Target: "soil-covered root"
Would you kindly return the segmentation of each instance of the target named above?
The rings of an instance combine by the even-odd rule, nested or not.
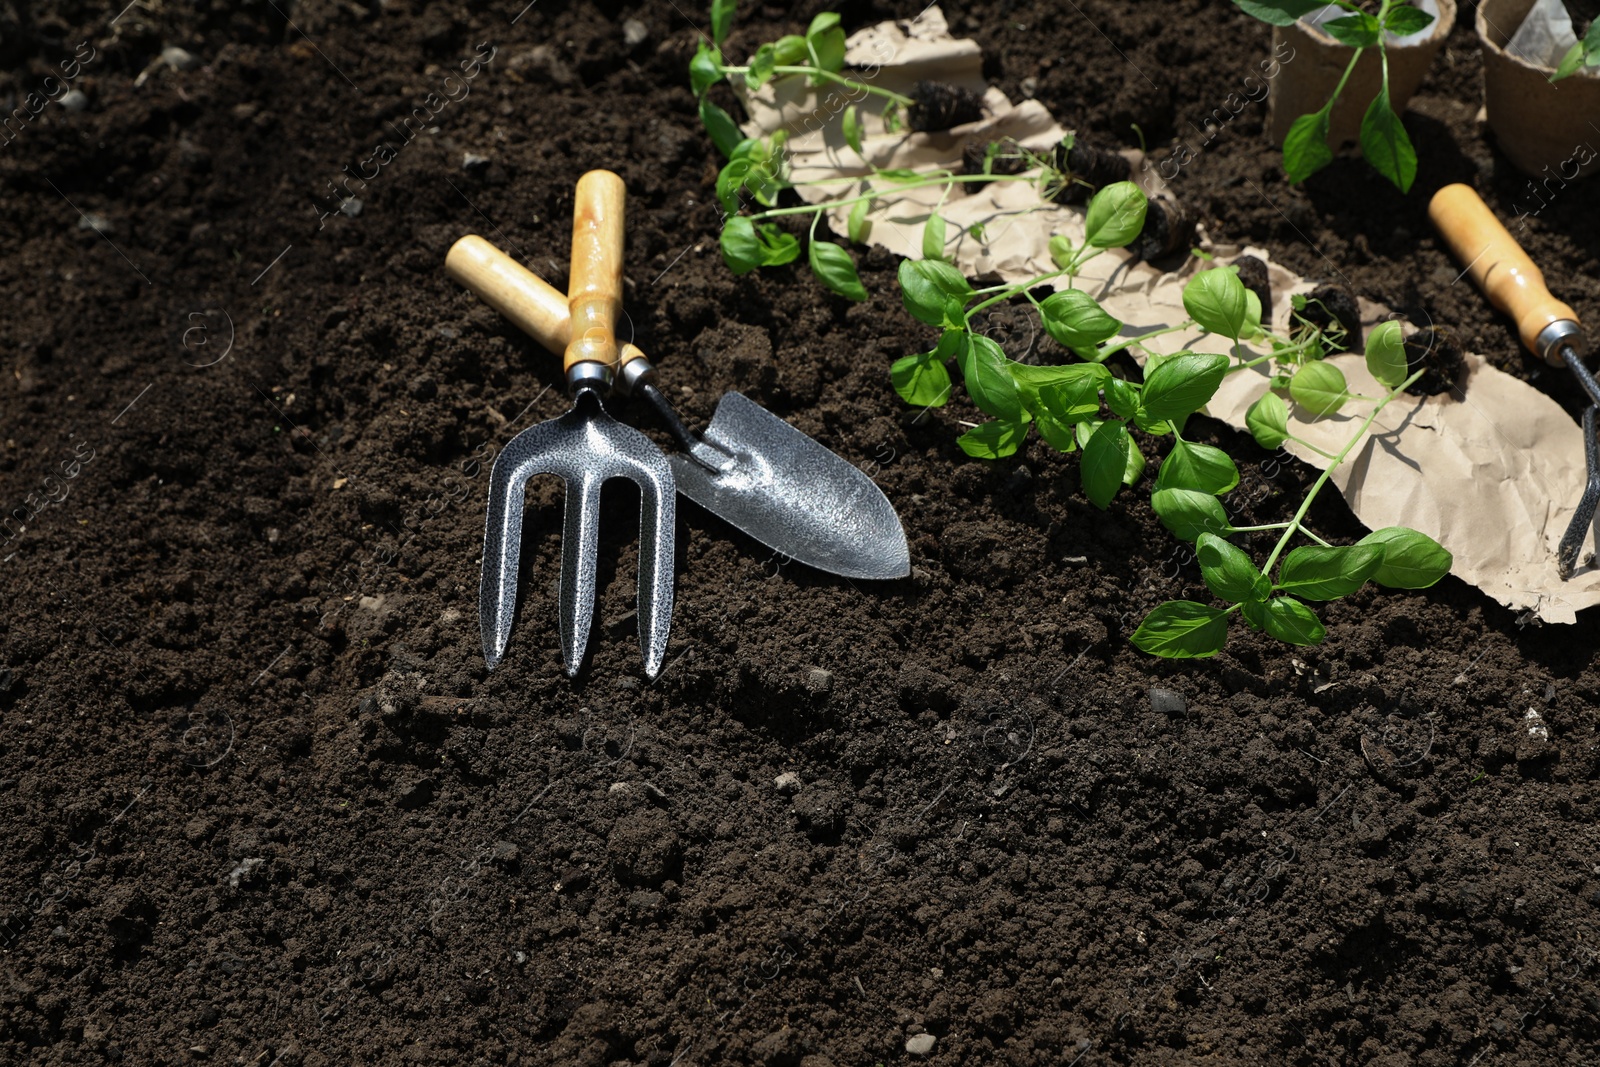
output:
[[[963,148],[961,173],[965,175],[976,175],[985,173],[985,160],[989,162],[988,174],[1009,176],[1020,174],[1029,168],[1030,164],[1023,154],[1022,148],[1015,139],[1007,137],[998,142],[998,148],[993,158],[989,160],[989,150],[991,142],[979,140],[967,142]]]
[[[1418,331],[1406,339],[1404,344],[1408,365],[1408,375],[1423,369],[1423,376],[1405,390],[1410,394],[1421,396],[1431,396],[1455,391],[1460,387],[1465,369],[1464,349],[1452,331],[1443,326],[1431,326]]]
[[[1272,292],[1268,267],[1264,261],[1255,256],[1245,255],[1237,258],[1234,263],[1238,275],[1245,288],[1257,296],[1261,304],[1263,320],[1270,320],[1272,313]]]
[[[1323,331],[1328,351],[1332,353],[1345,352],[1361,352],[1364,348],[1364,336],[1357,299],[1349,287],[1336,283],[1324,283],[1305,295],[1305,306],[1296,313],[1301,321],[1294,332],[1297,336],[1304,332],[1308,325]]]
[[[1135,256],[1146,261],[1158,259],[1191,248],[1195,233],[1195,222],[1179,202],[1163,197],[1149,199],[1144,226],[1130,248]]]
[[[1132,165],[1127,159],[1114,150],[1093,145],[1075,137],[1071,148],[1063,151],[1059,146],[1056,150],[1055,166],[1069,176],[1069,183],[1059,198],[1061,202],[1071,204],[1086,203],[1099,188],[1118,182],[1132,180]]]
[[[983,116],[982,98],[978,93],[949,83],[924,80],[917,83],[911,95],[914,102],[907,110],[907,122],[910,129],[919,132],[938,131],[981,120]]]

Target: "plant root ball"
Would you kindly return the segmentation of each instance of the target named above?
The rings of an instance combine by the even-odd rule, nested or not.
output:
[[[1359,353],[1364,350],[1364,337],[1357,300],[1349,288],[1337,283],[1328,283],[1317,287],[1305,297],[1305,306],[1296,313],[1304,322],[1327,332],[1336,322],[1343,328],[1345,335],[1342,339],[1327,336],[1328,352],[1333,353],[1346,351]],[[1306,327],[1302,326],[1293,332],[1300,335]]]
[[[1001,139],[996,155],[990,162],[989,173],[995,175],[1014,175],[1023,173],[1030,165],[1022,155],[1020,147],[1014,138]],[[968,141],[963,149],[962,175],[976,175],[984,173],[984,164],[988,153],[990,141]]]
[[[1263,320],[1270,320],[1272,313],[1272,293],[1269,272],[1266,263],[1257,257],[1246,255],[1237,258],[1234,262],[1239,277],[1246,289],[1254,293],[1261,302]]]
[[[910,130],[919,132],[937,131],[981,120],[983,116],[982,97],[975,92],[947,83],[923,80],[917,83],[911,95],[914,101],[907,111],[907,120]]]
[[[1192,219],[1177,201],[1164,198],[1149,199],[1144,226],[1129,250],[1137,257],[1146,261],[1158,259],[1189,248],[1192,244],[1195,232],[1195,225]]]
[[[1430,396],[1458,390],[1464,377],[1465,361],[1462,347],[1452,331],[1439,325],[1420,330],[1405,340],[1404,345],[1407,357],[1408,375],[1424,369],[1423,376],[1405,390],[1409,395]]]
[[[1075,204],[1087,202],[1094,192],[1107,185],[1132,179],[1132,167],[1128,160],[1115,151],[1090,144],[1076,138],[1071,148],[1064,153],[1057,147],[1055,166],[1069,175],[1071,180],[1059,199],[1062,203]]]

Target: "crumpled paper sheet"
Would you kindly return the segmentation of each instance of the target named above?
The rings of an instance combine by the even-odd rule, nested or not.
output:
[[[1590,564],[1565,583],[1557,573],[1555,550],[1585,486],[1582,429],[1548,396],[1471,355],[1464,392],[1392,402],[1333,478],[1358,518],[1372,529],[1404,524],[1434,537],[1454,554],[1453,573],[1512,609],[1533,611],[1543,622],[1574,623],[1577,611],[1600,603],[1600,568]],[[1014,105],[982,79],[982,54],[974,41],[952,39],[940,8],[932,6],[911,22],[888,22],[860,31],[848,40],[846,64],[868,83],[904,92],[926,77],[982,90],[988,114],[984,121],[938,133],[884,133],[879,98],[864,95],[858,103],[865,155],[879,168],[960,167],[963,145],[1009,137],[1042,153],[1065,133],[1037,100]],[[884,195],[869,211],[867,240],[901,256],[920,258],[923,225],[934,212],[947,220],[947,257],[969,277],[991,272],[1018,282],[1055,270],[1047,240],[1058,232],[1082,242],[1083,210],[1044,202],[1030,181],[970,185],[942,200],[936,188],[901,192],[880,182]],[[786,128],[792,180],[828,182],[797,190],[810,203],[860,194],[871,169],[845,142],[840,118],[849,102],[837,88],[810,89],[796,77],[744,96],[751,137]],[[1088,263],[1075,282],[1126,324],[1123,337],[1185,322],[1181,288],[1204,264],[1193,256],[1176,272],[1163,272],[1113,249]],[[1290,431],[1323,451],[1339,452],[1371,407],[1354,400],[1343,413],[1311,422],[1291,403]],[[1272,320],[1281,331],[1290,322],[1291,296],[1316,287],[1273,262],[1265,249],[1226,247],[1201,235],[1201,245],[1224,263],[1245,252],[1268,262],[1273,292]],[[1264,391],[1267,375],[1259,368],[1230,375],[1205,412],[1242,431],[1247,408]],[[1180,332],[1150,339],[1152,351],[1231,351],[1227,339]],[[1352,393],[1377,395],[1381,390],[1357,355],[1330,359],[1346,375]],[[1136,171],[1150,196],[1166,195],[1155,168],[1137,166]],[[1321,470],[1328,461],[1311,450],[1290,442],[1288,452]],[[836,234],[847,231],[848,207],[826,213]],[[1389,317],[1387,309],[1362,301],[1369,327]],[[982,240],[969,230],[982,222]]]

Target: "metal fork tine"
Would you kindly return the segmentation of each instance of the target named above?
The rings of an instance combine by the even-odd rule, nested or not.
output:
[[[603,477],[586,470],[567,482],[560,585],[560,629],[566,674],[575,677],[580,668],[591,628],[597,580],[600,494]]]
[[[640,466],[640,476],[634,479],[641,489],[637,608],[640,647],[644,658],[646,678],[655,679],[664,665],[674,599],[674,577],[675,485],[658,470]]]
[[[526,484],[532,473],[527,463],[497,463],[491,472],[483,566],[480,583],[480,628],[487,667],[494,668],[503,656],[509,641],[515,611]]]
[[[1582,419],[1582,426],[1585,442],[1587,482],[1581,499],[1558,548],[1558,570],[1563,580],[1569,579],[1576,568],[1579,555],[1592,527],[1600,539],[1600,526],[1597,522],[1596,510],[1600,503],[1600,436],[1596,436],[1600,428],[1597,424],[1597,405],[1592,405],[1586,409]]]

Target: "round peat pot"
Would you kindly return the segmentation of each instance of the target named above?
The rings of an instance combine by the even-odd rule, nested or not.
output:
[[[1484,65],[1487,120],[1500,149],[1517,168],[1530,176],[1566,182],[1600,169],[1600,78],[1581,74],[1551,84],[1552,69],[1512,55],[1505,48],[1535,4],[1535,0],[1482,0],[1476,18],[1476,31],[1480,40]]]
[[[1274,56],[1282,65],[1272,84],[1269,99],[1268,130],[1275,143],[1281,146],[1296,118],[1319,111],[1333,93],[1356,50],[1337,41],[1320,28],[1301,21],[1291,26],[1273,28]],[[1396,114],[1403,113],[1454,26],[1456,15],[1456,0],[1438,0],[1438,16],[1415,43],[1388,43],[1390,101]],[[1382,86],[1382,58],[1375,47],[1362,55],[1331,114],[1329,144],[1335,148],[1359,141],[1361,120]]]

